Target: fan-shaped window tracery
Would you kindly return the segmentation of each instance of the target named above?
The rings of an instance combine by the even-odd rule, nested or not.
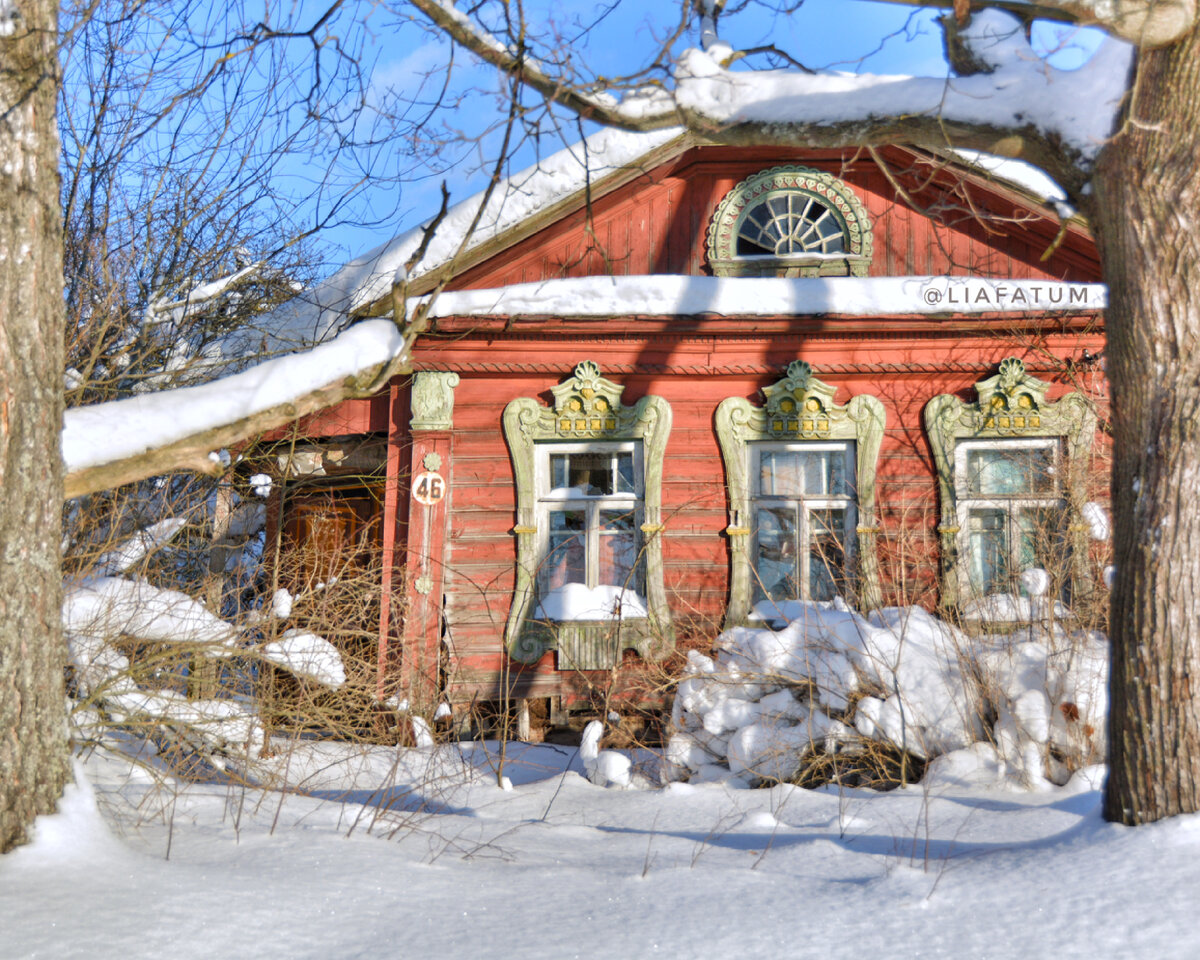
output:
[[[716,276],[866,276],[871,259],[872,237],[866,210],[850,188],[829,173],[805,167],[776,167],[743,180],[720,202],[709,229],[708,252],[710,265]]]

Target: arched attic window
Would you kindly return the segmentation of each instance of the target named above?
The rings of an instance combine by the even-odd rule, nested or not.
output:
[[[780,166],[759,173],[741,182],[722,199],[711,222],[708,235],[708,258],[715,276],[867,276],[872,250],[871,228],[865,207],[847,185],[829,173],[801,166]]]

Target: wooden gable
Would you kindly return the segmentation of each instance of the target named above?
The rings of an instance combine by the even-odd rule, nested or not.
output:
[[[1099,280],[1099,264],[1094,246],[1081,221],[1062,223],[1041,201],[1018,188],[932,155],[897,147],[878,150],[879,163],[864,151],[802,151],[778,148],[693,147],[606,193],[597,185],[597,195],[455,277],[448,289],[481,289],[566,277],[661,274],[710,275],[706,254],[707,231],[718,204],[741,180],[778,164],[801,164],[836,175],[852,188],[867,208],[876,242],[869,276],[953,275],[1085,281]]]

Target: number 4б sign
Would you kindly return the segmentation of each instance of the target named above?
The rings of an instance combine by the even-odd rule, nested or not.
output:
[[[444,479],[439,472],[427,471],[419,474],[414,478],[412,491],[414,499],[423,505],[431,506],[441,501],[445,497],[446,487]]]

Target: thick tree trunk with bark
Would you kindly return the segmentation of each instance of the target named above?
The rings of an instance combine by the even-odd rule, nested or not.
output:
[[[51,0],[18,0],[19,18],[2,21],[12,32],[0,36],[0,492],[0,853],[23,841],[35,815],[52,811],[69,774],[64,708],[60,554],[62,472],[58,441],[62,418],[63,316],[62,262],[55,115],[58,67],[55,49],[57,7]]]
[[[1200,809],[1200,220],[1200,29],[1166,49],[1143,54],[1124,127],[1103,150],[1096,173],[1093,216],[1110,294],[1107,316],[1108,372],[1112,386],[1115,459],[1112,480],[1116,581],[1112,598],[1111,639],[1113,645],[1109,731],[1111,765],[1105,800],[1106,818],[1131,825]]]

